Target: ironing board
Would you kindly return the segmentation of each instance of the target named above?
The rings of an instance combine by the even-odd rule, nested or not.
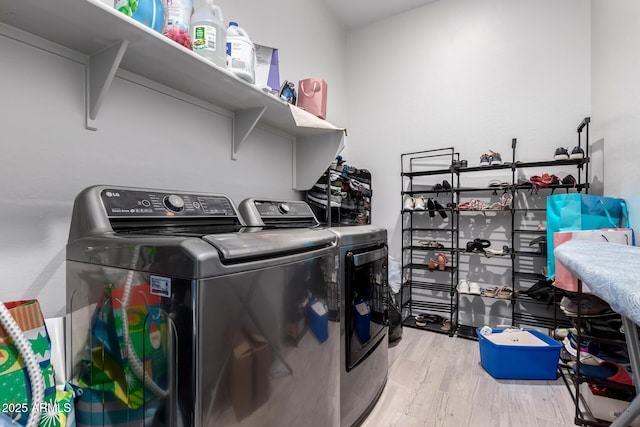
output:
[[[573,240],[565,243],[557,247],[554,251],[555,256],[558,261],[581,281],[587,284],[592,293],[609,303],[612,309],[621,315],[631,364],[633,382],[635,386],[637,395],[624,411],[616,418],[610,427],[617,427],[628,426],[640,413],[640,345],[636,325],[640,325],[640,247],[603,242]]]

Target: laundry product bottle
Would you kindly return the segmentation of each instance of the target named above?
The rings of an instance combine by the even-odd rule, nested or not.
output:
[[[189,49],[191,49],[191,40],[189,36],[189,29],[192,6],[192,0],[162,0],[164,11],[164,23],[162,31],[162,34]]]
[[[192,42],[192,50],[199,55],[209,60],[219,67],[226,68],[226,30],[222,13],[220,8],[213,4],[213,0],[194,0],[194,12],[191,18],[191,23],[190,34]]]
[[[229,57],[229,70],[242,79],[253,84],[255,80],[256,49],[254,44],[246,31],[235,22],[230,22],[227,31],[227,50]]]

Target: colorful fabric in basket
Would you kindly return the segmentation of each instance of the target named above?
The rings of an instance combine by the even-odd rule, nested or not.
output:
[[[74,426],[72,391],[68,390],[57,391],[55,387],[55,376],[54,369],[51,363],[51,343],[38,300],[23,300],[25,301],[5,302],[4,304],[31,345],[35,356],[40,367],[45,388],[43,404],[36,409],[31,402],[32,394],[29,376],[20,354],[13,341],[0,325],[0,404],[2,408],[2,413],[18,425],[26,425],[31,411],[36,410],[42,413],[39,427],[69,427]]]
[[[135,370],[133,364],[137,363],[143,365],[145,375],[161,389],[167,388],[167,329],[166,318],[160,309],[161,297],[151,294],[148,283],[129,287],[129,305],[125,307],[126,287],[105,286],[102,298],[97,308],[97,313],[92,329],[92,346],[87,353],[90,357],[85,362],[84,370],[77,384],[82,390],[77,406],[77,422],[82,426],[106,425],[115,426],[139,420],[150,420],[154,410],[162,400],[144,385],[144,380]],[[127,347],[127,334],[130,342],[129,351]]]

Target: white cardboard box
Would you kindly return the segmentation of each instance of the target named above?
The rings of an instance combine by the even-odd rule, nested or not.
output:
[[[255,80],[255,84],[258,88],[269,87],[279,93],[280,89],[279,64],[278,57],[278,49],[255,44],[256,52]]]
[[[617,416],[626,409],[630,402],[624,401],[603,396],[594,395],[591,391],[587,383],[580,383],[580,395],[582,396],[592,415],[596,418],[607,421],[614,421]],[[635,427],[640,427],[640,416],[629,425]]]

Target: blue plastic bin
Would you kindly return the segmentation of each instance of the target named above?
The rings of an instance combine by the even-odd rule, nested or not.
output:
[[[548,344],[547,346],[520,346],[500,345],[496,344],[482,335],[479,327],[476,331],[479,343],[481,365],[490,375],[497,379],[553,380],[557,379],[557,372],[558,362],[562,346],[559,342],[536,330],[527,330],[533,335]],[[502,333],[504,330],[493,330],[493,334]]]

